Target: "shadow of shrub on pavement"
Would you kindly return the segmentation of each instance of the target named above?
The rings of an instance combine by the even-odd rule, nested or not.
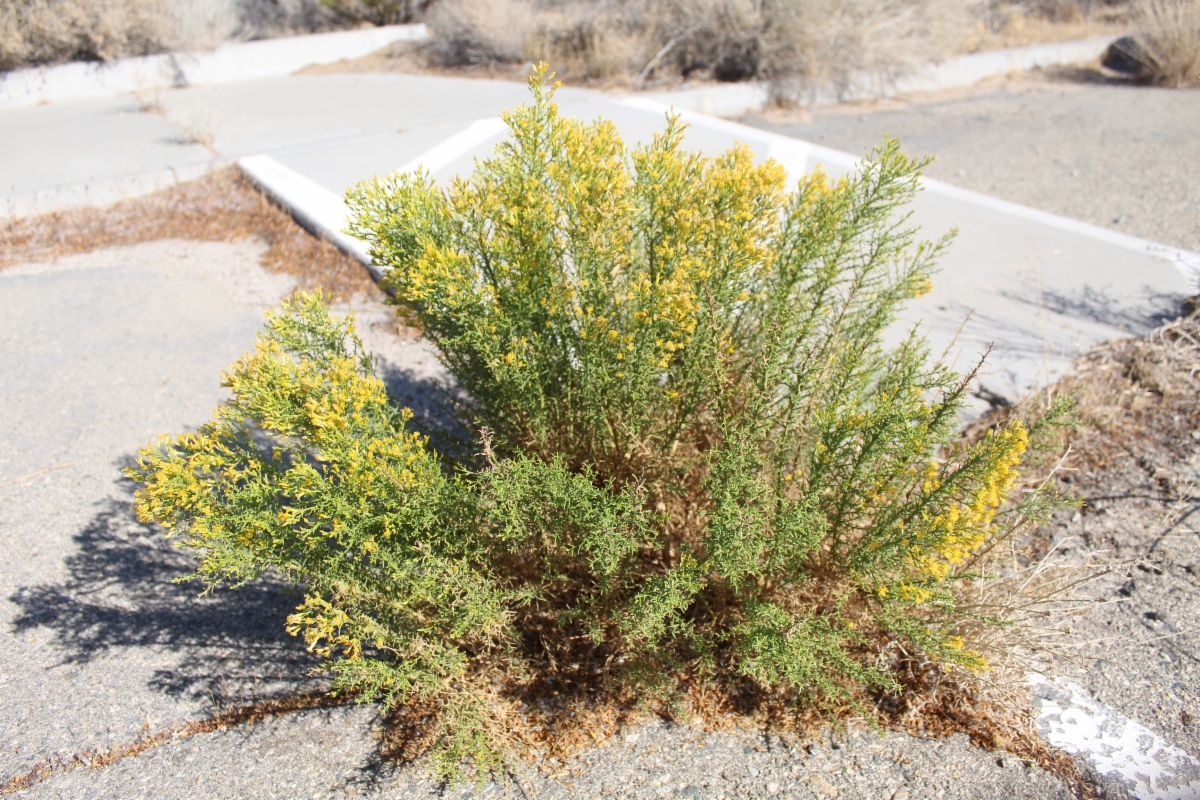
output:
[[[171,695],[210,699],[221,706],[253,701],[318,686],[310,672],[319,660],[305,651],[303,644],[284,632],[285,619],[298,602],[298,594],[280,580],[261,580],[236,590],[223,589],[200,597],[200,583],[175,583],[195,568],[192,556],[169,541],[153,526],[138,522],[132,506],[133,481],[121,480],[121,497],[110,498],[99,512],[73,537],[78,549],[65,558],[66,580],[20,588],[9,599],[21,609],[12,624],[15,634],[41,627],[52,631],[63,663],[84,663],[121,649],[148,648],[179,653],[176,667],[156,672],[150,687]]]
[[[1022,303],[1044,309],[1058,315],[1120,329],[1135,336],[1144,337],[1161,326],[1174,320],[1184,313],[1185,296],[1158,292],[1146,286],[1140,296],[1126,297],[1114,296],[1102,288],[1084,286],[1068,293],[1046,288],[1041,290],[1003,291],[1002,295]]]

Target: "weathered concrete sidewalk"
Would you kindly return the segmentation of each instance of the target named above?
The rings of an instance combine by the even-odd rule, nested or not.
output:
[[[29,144],[32,160],[10,150],[0,154],[0,172],[15,186],[0,199],[18,205],[40,192],[82,193],[70,187],[71,176],[84,185],[135,183],[138,175],[186,174],[248,155],[266,155],[338,196],[356,182],[400,168],[473,124],[526,101],[526,88],[516,83],[388,74],[325,74],[292,76],[170,91],[159,99],[161,114],[138,113],[134,100],[94,101],[0,112],[0,133]],[[913,219],[931,239],[957,226],[960,234],[945,258],[933,293],[910,307],[903,324],[923,323],[937,350],[955,341],[959,367],[968,366],[992,343],[995,349],[982,377],[985,389],[1013,399],[1060,373],[1072,357],[1097,341],[1150,329],[1195,289],[1200,258],[1109,231],[1055,218],[933,182],[915,203]],[[778,158],[796,175],[822,165],[835,175],[853,168],[855,156],[776,134],[693,114],[687,143],[711,154],[742,141],[760,157]],[[604,116],[615,121],[628,142],[645,141],[663,125],[665,109],[636,100],[620,101],[594,92],[563,88],[558,96],[563,112],[587,119]],[[441,180],[465,172],[499,140],[493,135],[442,158],[434,172]]]

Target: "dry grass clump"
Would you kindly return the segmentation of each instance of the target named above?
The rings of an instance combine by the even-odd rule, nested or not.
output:
[[[1134,441],[1164,450],[1181,459],[1188,457],[1196,443],[1186,433],[1200,426],[1200,312],[1194,299],[1186,305],[1184,316],[1161,327],[1144,339],[1124,339],[1098,347],[1080,361],[1074,373],[1060,381],[1061,390],[1072,392],[1077,398],[1082,415],[1090,424],[1079,431],[1073,444],[1079,464],[1090,472],[1100,472],[1113,463],[1116,452],[1127,450]]]
[[[973,52],[1106,36],[1119,36],[1129,31],[1129,3],[1125,0],[1106,0],[1102,2],[1091,0],[989,0],[974,7],[975,29],[965,37],[961,47],[961,52]]]
[[[1134,65],[1134,77],[1152,84],[1179,88],[1200,85],[1200,0],[1138,0],[1133,9],[1132,22],[1137,34],[1116,44]]]
[[[237,0],[0,0],[0,70],[68,61],[106,61],[122,57],[147,55],[173,50],[203,50],[229,40],[245,40],[348,27],[365,21],[378,24],[409,21],[429,3],[420,0]]]
[[[300,279],[300,288],[320,289],[342,299],[358,293],[383,296],[363,266],[328,242],[312,236],[250,183],[241,172],[231,167],[187,183],[100,209],[84,208],[0,222],[0,268],[21,262],[43,260],[115,246],[167,239],[227,242],[256,237],[269,245],[260,262],[268,270],[292,273]]]
[[[817,0],[808,3],[797,0],[669,0],[606,0],[596,3],[537,0],[443,0],[428,17],[434,38],[429,50],[439,64],[450,66],[548,61],[567,80],[620,77],[635,84],[698,77],[730,82],[755,78],[774,81],[786,95],[813,86],[844,88],[863,73],[887,78],[955,51],[969,26],[968,6],[959,0]]]
[[[142,55],[160,51],[166,47],[173,33],[169,10],[162,0],[0,0],[0,69],[10,69],[29,64],[49,63],[67,60],[101,61],[124,55]]]

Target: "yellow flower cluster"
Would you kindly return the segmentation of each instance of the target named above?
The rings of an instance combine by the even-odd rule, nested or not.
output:
[[[1028,433],[1019,420],[1015,420],[1004,430],[999,433],[989,432],[985,447],[996,450],[991,465],[970,503],[965,505],[952,504],[944,514],[937,516],[932,523],[933,530],[943,532],[932,553],[923,553],[917,545],[913,547],[911,560],[919,576],[932,578],[939,581],[945,578],[952,567],[960,564],[973,554],[986,540],[996,511],[1005,501],[1018,475],[1016,468],[1028,445]],[[931,463],[924,476],[923,491],[928,492],[939,487],[936,463]]]
[[[287,617],[286,630],[292,635],[302,634],[309,651],[327,658],[331,656],[336,648],[341,648],[346,658],[355,659],[361,657],[361,642],[343,632],[343,628],[350,622],[350,618],[342,609],[335,606],[319,596],[307,595],[295,613]]]

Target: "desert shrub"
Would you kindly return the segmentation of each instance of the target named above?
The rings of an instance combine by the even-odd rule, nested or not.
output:
[[[753,3],[742,0],[681,0],[667,7],[672,13],[661,16],[662,40],[677,43],[668,61],[684,74],[707,69],[717,80],[741,80],[753,77],[773,81],[780,96],[794,96],[815,88],[830,88],[842,92],[868,78],[881,83],[954,52],[968,28],[968,7],[957,0],[820,0],[802,2],[783,0]]]
[[[744,683],[800,703],[850,700],[899,688],[892,671],[900,650],[973,670],[986,662],[961,635],[988,622],[957,591],[974,576],[978,558],[1041,507],[1037,491],[1018,508],[1005,503],[1027,443],[1054,414],[1029,431],[1016,419],[965,445],[954,439],[968,381],[932,359],[915,331],[891,348],[882,342],[902,303],[928,290],[934,261],[948,240],[920,243],[901,208],[914,196],[920,165],[886,140],[854,175],[835,181],[813,173],[788,192],[780,165],[755,162],[744,147],[710,159],[686,150],[678,118],[646,145],[627,150],[610,122],[561,119],[540,73],[531,80],[532,103],[506,115],[512,136],[467,179],[439,189],[426,172],[385,176],[352,189],[353,233],[368,240],[397,300],[421,325],[465,393],[454,412],[480,438],[467,450],[422,437],[390,400],[347,320],[334,320],[317,296],[299,296],[270,317],[256,348],[225,375],[231,398],[202,430],[146,447],[136,467],[139,515],[159,522],[200,554],[198,576],[209,585],[245,582],[273,569],[302,585],[305,595],[288,626],[324,657],[338,687],[394,703],[423,701],[440,709],[435,751],[442,774],[454,776],[467,758],[481,775],[504,758],[504,719],[530,685],[576,686],[588,697],[673,696],[680,675],[717,686]]]
[[[334,16],[342,20],[361,22],[369,22],[376,25],[385,25],[407,23],[418,18],[433,4],[433,0],[320,0],[320,5],[333,12]]]
[[[758,78],[776,82],[784,94],[827,85],[842,89],[868,75],[885,79],[949,53],[960,44],[968,26],[968,7],[958,0],[856,0],[852,2],[780,0],[753,3],[742,0],[609,0],[599,3],[536,0],[446,0],[435,8],[429,20],[433,35],[432,52],[443,64],[506,63],[546,60],[573,77],[593,78],[620,75],[637,79],[703,74],[725,82]]]
[[[1139,0],[1132,5],[1132,25],[1138,33],[1122,39],[1113,46],[1123,48],[1123,54],[1133,67],[1134,77],[1145,82],[1174,87],[1200,86],[1200,2],[1196,0]]]
[[[228,40],[243,40],[344,27],[364,21],[382,22],[411,15],[424,6],[414,0],[410,4],[373,2],[369,0],[331,0],[330,4],[315,0],[0,0],[0,70],[74,60],[99,61],[177,50],[198,50],[214,47]]]
[[[427,20],[432,33],[428,51],[437,63],[450,66],[510,64],[545,60],[558,65],[561,70],[575,77],[597,78],[629,73],[640,68],[652,43],[637,5],[610,1],[598,2],[537,3],[530,0],[440,0],[431,10]]]
[[[106,60],[115,56],[138,55],[161,51],[172,36],[171,23],[166,3],[147,0],[0,0],[0,69],[9,69],[27,64],[47,63],[71,59],[82,60]]]
[[[431,52],[440,63],[450,66],[461,66],[484,63],[489,64],[515,63],[521,61],[525,55],[531,34],[531,20],[526,13],[527,9],[510,0],[445,0],[433,8],[427,22],[434,36],[430,46]]]

